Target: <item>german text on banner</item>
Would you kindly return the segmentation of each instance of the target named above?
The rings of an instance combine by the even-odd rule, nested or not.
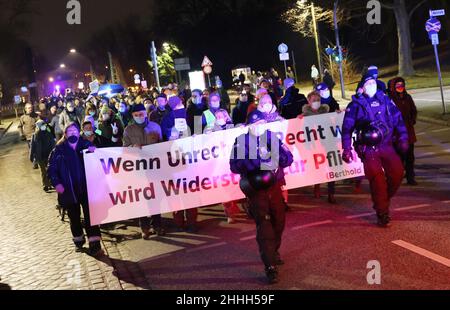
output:
[[[244,197],[239,187],[239,175],[231,174],[229,162],[231,152],[236,138],[247,132],[248,128],[236,128],[148,146],[141,148],[116,148],[98,149],[93,153],[84,153],[91,221],[93,225],[103,224],[221,203],[240,199]],[[363,165],[359,159],[351,164],[345,164],[342,160],[341,131],[344,114],[331,113],[263,125],[273,132],[278,132],[282,140],[294,155],[294,162],[291,167],[285,169],[287,190],[311,185],[352,178],[364,175]]]

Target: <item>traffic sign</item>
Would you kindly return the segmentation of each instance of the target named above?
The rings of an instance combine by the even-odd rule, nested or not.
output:
[[[278,46],[278,50],[280,54],[284,54],[288,52],[288,46],[285,44],[283,43]]]
[[[439,45],[439,36],[436,32],[436,34],[432,34],[431,36],[431,40],[433,45]]]
[[[430,17],[434,17],[441,16],[445,15],[445,10],[443,9],[439,10],[430,10]]]
[[[280,53],[280,60],[283,61],[288,61],[290,58],[289,53]]]
[[[441,29],[442,26],[440,21],[439,20],[435,18],[430,18],[426,23],[426,27],[425,27],[427,32],[431,34],[436,33],[438,33]]]
[[[210,74],[212,73],[212,67],[210,66],[205,66],[203,69],[204,73],[209,75]]]
[[[210,59],[206,56],[204,58],[201,66],[204,67],[208,66],[212,66],[213,64]]]
[[[190,59],[188,58],[176,58],[178,59],[174,59],[174,69],[177,71],[189,71],[191,68],[190,63]]]

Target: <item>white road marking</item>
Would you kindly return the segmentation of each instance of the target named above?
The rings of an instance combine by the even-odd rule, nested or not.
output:
[[[416,209],[427,207],[429,207],[432,205],[428,204],[420,204],[422,205],[418,205],[406,207],[398,208],[394,209],[394,211],[404,211]]]
[[[194,252],[206,249],[208,249],[225,245],[228,243],[224,242],[221,242],[219,243],[218,243],[207,245],[202,246],[190,249],[187,249],[186,252]]]
[[[437,133],[441,132],[448,131],[450,130],[450,128],[445,128],[443,129],[439,129],[431,131],[433,133]]]
[[[426,134],[426,132],[423,132],[416,134],[416,136],[421,136]]]
[[[419,255],[423,256],[450,268],[450,259],[446,258],[434,253],[401,240],[396,240],[398,241],[393,241],[392,243],[411,251]]]
[[[256,239],[256,235],[254,235],[252,236],[240,238],[240,241],[246,241]]]
[[[376,215],[376,212],[369,212],[371,213],[366,213],[357,215],[347,216],[346,219],[354,219],[359,218],[366,217],[374,215]]]
[[[419,156],[427,156],[436,155],[436,153],[434,152],[426,152],[428,153],[419,154]]]
[[[317,222],[304,225],[295,227],[292,228],[293,231],[302,229],[307,228],[319,226],[333,223],[333,221],[331,220],[326,220],[328,221]]]
[[[433,102],[438,102],[442,103],[442,100],[430,99],[415,98],[414,100],[417,101]],[[448,102],[445,103],[448,104]]]

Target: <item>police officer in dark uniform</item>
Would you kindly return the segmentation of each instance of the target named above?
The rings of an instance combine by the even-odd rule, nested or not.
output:
[[[237,138],[231,155],[230,164],[232,172],[241,175],[240,186],[249,201],[249,212],[255,221],[257,228],[257,240],[261,257],[265,267],[266,275],[270,284],[278,283],[278,271],[277,266],[285,263],[280,259],[279,250],[281,243],[281,239],[285,225],[285,209],[281,187],[284,182],[284,168],[289,167],[293,162],[293,155],[275,134],[261,126],[266,123],[263,112],[256,111],[249,115],[249,132]]]
[[[408,140],[408,134],[401,113],[388,96],[378,89],[376,80],[370,73],[362,78],[363,95],[360,97],[354,96],[352,101],[347,108],[343,126],[342,142],[344,150],[342,159],[348,164],[356,158],[352,150],[352,135],[356,130],[358,138],[353,146],[364,164],[365,174],[369,181],[374,205],[378,218],[378,226],[387,227],[390,221],[389,210],[390,201],[400,187],[404,172],[402,162],[396,150],[402,153],[406,153],[409,147]]]

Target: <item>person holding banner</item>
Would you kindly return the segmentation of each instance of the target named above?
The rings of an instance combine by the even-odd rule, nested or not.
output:
[[[327,104],[321,104],[321,95],[317,92],[314,91],[307,95],[308,105],[303,106],[303,112],[299,118],[301,118],[321,114],[330,113],[330,106]],[[336,204],[337,202],[335,198],[335,182],[327,182],[328,190],[328,202],[331,204]],[[314,187],[314,195],[316,199],[320,199],[321,195],[320,190],[320,184],[316,184]]]
[[[377,82],[373,75],[368,74],[363,77],[361,84],[365,93],[359,98],[354,96],[346,111],[342,131],[343,159],[346,163],[350,163],[355,159],[352,150],[352,134],[357,131],[357,139],[353,146],[364,164],[366,176],[369,180],[372,197],[378,220],[377,224],[381,227],[388,227],[391,221],[389,209],[391,200],[401,185],[404,171],[402,162],[393,145],[395,142],[397,150],[404,154],[409,150],[408,133],[401,112],[391,100],[382,90],[378,90]]]
[[[97,257],[103,254],[101,247],[101,235],[99,226],[90,226],[90,218],[85,171],[83,157],[83,151],[95,152],[95,148],[90,142],[80,138],[80,126],[76,123],[71,123],[66,126],[63,139],[59,141],[49,157],[48,172],[48,176],[52,185],[58,194],[58,202],[64,210],[67,210],[70,221],[70,225],[74,243],[78,252],[82,251],[85,239],[81,222],[81,213],[80,204],[83,211],[85,227],[89,242],[89,254],[95,257]]]
[[[249,132],[237,138],[234,145],[230,160],[230,167],[232,172],[241,175],[240,187],[250,202],[249,210],[256,223],[257,233],[257,240],[261,257],[265,267],[266,275],[270,284],[278,283],[278,271],[277,266],[284,264],[280,257],[279,251],[282,236],[285,225],[285,206],[283,202],[282,187],[284,183],[284,169],[293,164],[293,155],[275,134],[265,129],[264,126],[267,122],[263,113],[255,110],[249,117]]]
[[[137,104],[133,106],[132,113],[134,124],[131,124],[125,129],[123,137],[123,147],[134,147],[141,148],[144,146],[159,143],[163,141],[161,127],[157,124],[148,120],[145,106],[142,104]],[[165,235],[165,231],[162,225],[161,215],[155,215],[149,218],[145,217],[139,219],[143,240],[149,240],[150,236],[156,234],[160,236]]]

